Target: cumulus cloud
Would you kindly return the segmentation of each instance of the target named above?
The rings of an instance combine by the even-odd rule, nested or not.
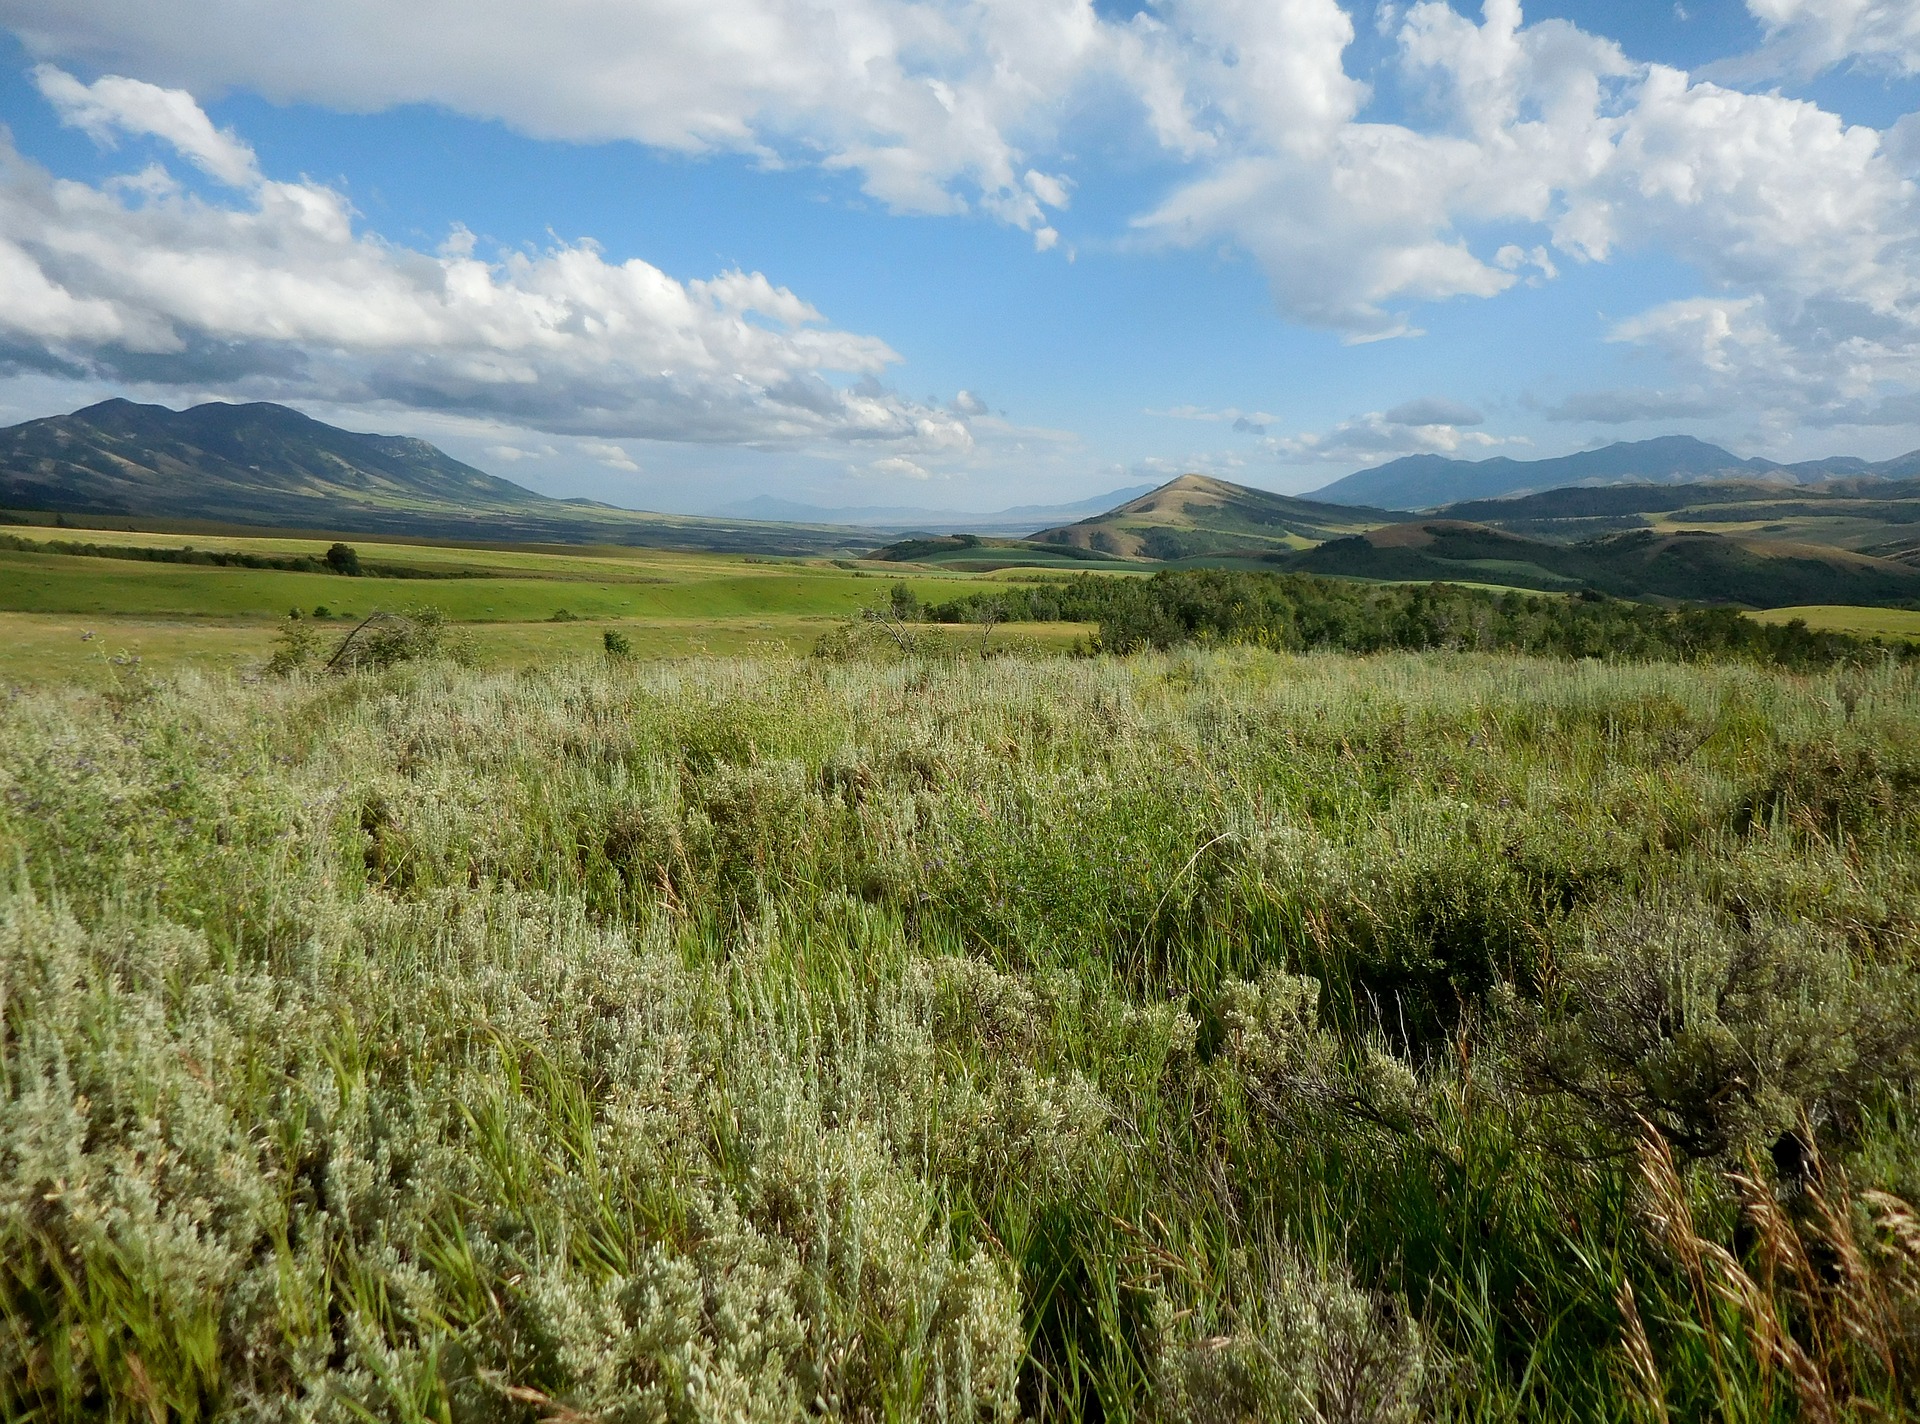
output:
[[[111,147],[118,134],[158,137],[215,179],[234,187],[250,187],[261,179],[254,151],[230,130],[218,130],[190,94],[111,74],[88,85],[54,66],[43,64],[35,68],[33,77],[41,94],[51,103],[65,125],[81,129],[103,146]]]
[[[1136,223],[1147,239],[1184,245],[1229,241],[1261,260],[1282,311],[1364,341],[1416,333],[1409,313],[1423,301],[1493,297],[1519,283],[1553,281],[1564,262],[1604,262],[1623,252],[1665,251],[1696,268],[1713,294],[1615,323],[1613,337],[1664,353],[1681,380],[1763,399],[1776,421],[1828,420],[1920,383],[1920,119],[1908,118],[1884,135],[1778,93],[1752,94],[1630,59],[1613,43],[1560,20],[1525,25],[1517,0],[1487,0],[1477,21],[1432,0],[1393,18],[1402,79],[1433,119],[1421,127],[1365,122],[1329,71],[1315,103],[1292,124],[1234,127],[1194,100],[1195,86],[1272,87],[1256,66],[1187,67],[1185,111],[1196,115],[1200,172]],[[1920,15],[1910,3],[1814,5],[1768,0],[1780,25],[1846,15],[1856,53],[1870,36],[1903,36]],[[1483,256],[1468,232],[1540,233],[1546,241],[1505,240]],[[1281,9],[1314,13],[1319,0],[1284,0]]]
[[[640,467],[627,450],[617,443],[609,441],[583,439],[576,442],[576,448],[584,455],[605,467],[628,472],[638,472]]]
[[[1126,31],[1100,22],[1086,0],[1035,0],[977,5],[964,0],[576,0],[559,11],[517,0],[309,0],[208,0],[183,9],[139,0],[9,0],[8,21],[32,51],[205,94],[241,85],[273,99],[361,111],[419,102],[505,123],[534,137],[576,141],[631,140],[679,153],[735,152],[773,161],[816,161],[857,174],[866,192],[897,210],[936,214],[975,208],[1034,232],[1043,249],[1057,240],[1046,213],[1067,206],[1071,180],[1027,156],[1029,145],[1046,146],[1063,106],[1089,73],[1108,70]]]
[[[1851,60],[1906,75],[1920,73],[1920,10],[1908,0],[1747,0],[1747,9],[1764,29],[1765,42],[1760,50],[1714,67],[1717,74],[1735,79],[1788,74],[1806,79]]]
[[[1744,92],[1738,66],[1715,69],[1716,82],[1631,58],[1618,44],[1560,19],[1527,23],[1518,0],[1484,0],[1476,18],[1437,0],[1374,7],[1413,120],[1389,124],[1368,116],[1368,88],[1345,68],[1355,23],[1337,0],[1160,0],[1128,18],[1073,0],[579,0],[557,13],[508,1],[206,0],[185,13],[139,0],[8,0],[9,20],[32,52],[142,76],[85,86],[56,70],[41,82],[66,116],[95,134],[154,133],[222,180],[245,186],[252,156],[163,83],[206,92],[241,84],[273,98],[361,110],[423,101],[566,141],[626,139],[681,153],[731,152],[855,173],[868,193],[901,212],[984,212],[1054,246],[1073,190],[1068,128],[1123,101],[1182,176],[1130,226],[1139,246],[1234,247],[1259,261],[1280,312],[1357,342],[1415,336],[1424,303],[1488,299],[1624,253],[1666,252],[1700,273],[1701,297],[1617,322],[1613,335],[1665,355],[1677,387],[1742,392],[1781,419],[1834,420],[1920,387],[1920,118],[1879,133],[1782,94]],[[913,431],[887,438],[961,439],[977,414],[848,393],[820,373],[875,374],[886,364],[814,320],[764,312],[781,371],[747,379],[778,428]],[[1761,70],[1808,73],[1849,60],[1920,73],[1920,11],[1911,0],[1746,0],[1767,38]],[[69,284],[43,261],[0,250],[0,282],[36,325],[81,343],[117,323],[170,323],[98,284]],[[502,342],[471,342],[467,383],[505,414],[536,347],[547,371],[568,351],[628,349],[597,326],[529,346],[506,317]],[[519,271],[493,264],[494,307],[514,310],[599,260],[589,249],[554,250]],[[692,368],[584,362],[590,407],[642,405]],[[389,252],[385,267],[433,285],[472,256]],[[449,359],[388,363],[421,381],[422,399],[451,400]],[[182,209],[156,176],[116,190],[128,211]],[[658,396],[680,411],[710,399],[720,428],[742,407],[728,387]],[[210,335],[208,349],[292,350],[275,333]],[[726,318],[719,296],[686,284],[682,298]],[[260,183],[259,208],[328,198],[295,198]],[[640,385],[596,387],[592,372],[616,370]],[[256,218],[236,210],[213,250]],[[183,253],[188,217],[166,235]]]
[[[683,283],[640,259],[612,263],[587,241],[483,259],[463,232],[432,254],[357,232],[347,200],[327,186],[256,179],[229,201],[214,202],[163,183],[94,185],[56,180],[0,139],[0,345],[9,364],[107,380],[353,405],[392,403],[599,439],[638,438],[776,446],[852,440],[956,452],[973,444],[967,415],[902,399],[879,380],[898,356],[880,339],[835,329],[805,300],[758,273],[734,271]],[[74,88],[50,74],[42,79],[66,111],[125,130],[162,134],[196,163],[234,166],[245,145],[214,130],[188,96],[100,83]]]
[[[1407,414],[1434,414],[1402,406],[1391,412],[1370,412],[1345,421],[1325,432],[1269,437],[1264,448],[1286,463],[1350,461],[1355,458],[1387,459],[1414,454],[1454,455],[1529,443],[1522,437],[1497,437],[1481,431],[1460,429],[1459,424],[1436,420],[1415,421],[1403,417]],[[1467,410],[1478,421],[1480,412]],[[1416,407],[1427,403],[1413,402]]]
[[[924,481],[931,479],[931,472],[918,463],[903,456],[887,456],[867,464],[865,473],[878,477]]]
[[[1438,119],[1429,131],[1359,119],[1364,91],[1344,74],[1342,52],[1352,28],[1333,0],[1287,0],[1273,9],[1322,37],[1320,44],[1297,46],[1287,73],[1241,63],[1217,70],[1189,68],[1190,82],[1210,89],[1214,159],[1135,224],[1150,242],[1191,245],[1228,239],[1260,259],[1283,311],[1363,341],[1414,334],[1405,306],[1453,297],[1493,297],[1515,285],[1529,266],[1550,273],[1551,261],[1510,242],[1482,257],[1461,233],[1465,226],[1543,222],[1553,213],[1557,187],[1579,180],[1605,159],[1608,89],[1633,69],[1616,46],[1558,20],[1524,28],[1514,0],[1488,0],[1484,24],[1475,25],[1439,2],[1413,6],[1397,29],[1402,68]],[[1262,113],[1263,124],[1234,125],[1232,115]],[[1280,111],[1302,89],[1312,101]],[[1295,71],[1309,63],[1318,77],[1309,84]],[[1225,7],[1224,0],[1190,0],[1196,5]]]

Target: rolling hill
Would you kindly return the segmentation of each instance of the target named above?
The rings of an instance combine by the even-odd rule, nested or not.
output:
[[[1320,503],[1269,493],[1198,474],[1186,474],[1103,514],[1031,534],[1034,543],[1082,549],[1121,558],[1166,561],[1223,556],[1256,556],[1267,552],[1303,549],[1325,540],[1356,532],[1400,516],[1385,510]]]
[[[1636,530],[1570,543],[1544,541],[1466,521],[1439,519],[1391,525],[1325,543],[1283,561],[1288,570],[1371,579],[1476,582],[1557,591],[1587,590],[1625,598],[1645,597],[1768,608],[1807,604],[1904,605],[1920,602],[1920,567],[1827,546],[1724,536],[1707,532]]]
[[[1666,487],[1581,488],[1454,508],[1446,517],[1412,519],[1385,511],[1317,504],[1190,473],[1095,518],[1040,532],[1024,542],[967,535],[903,540],[871,556],[915,565],[983,569],[1025,564],[1097,567],[1099,561],[1134,566],[1255,564],[1276,570],[1372,580],[1469,582],[1531,589],[1767,607],[1825,604],[1920,607],[1920,554],[1903,561],[1891,520],[1910,516],[1920,525],[1920,482],[1853,480],[1804,489],[1752,481]],[[1759,514],[1779,512],[1788,496],[1847,521],[1850,533],[1873,532],[1896,558],[1797,536],[1778,518],[1755,526]],[[1652,524],[1657,519],[1709,521],[1725,515],[1721,530]],[[1555,535],[1542,538],[1535,525],[1553,526]],[[1471,508],[1481,520],[1454,517]]]
[[[1812,486],[1785,486],[1754,481],[1719,481],[1664,487],[1646,485],[1563,489],[1511,498],[1453,504],[1436,512],[1442,517],[1479,523],[1534,537],[1568,542],[1637,528],[1669,533],[1691,530],[1787,542],[1820,544],[1920,565],[1920,479],[1840,479]]]
[[[1720,447],[1683,435],[1636,442],[1622,442],[1566,456],[1526,461],[1501,456],[1472,462],[1428,454],[1406,457],[1344,477],[1313,493],[1313,499],[1332,503],[1428,510],[1461,503],[1571,487],[1634,484],[1673,485],[1708,480],[1744,480],[1791,486],[1845,479],[1906,479],[1920,476],[1920,451],[1876,464],[1852,457],[1788,464],[1741,458]]]
[[[0,429],[0,510],[106,520],[225,525],[527,542],[592,543],[782,554],[833,553],[865,546],[871,535],[846,528],[651,514],[585,501],[552,499],[459,462],[423,440],[343,431],[280,405],[208,403],[183,411],[115,399],[74,412]]]

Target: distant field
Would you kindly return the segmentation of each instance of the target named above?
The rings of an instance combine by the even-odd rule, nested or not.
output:
[[[412,603],[432,603],[458,622],[518,622],[544,620],[561,611],[596,618],[704,618],[773,614],[838,616],[878,597],[896,578],[908,582],[922,599],[942,599],[973,585],[977,576],[957,573],[928,576],[896,567],[846,568],[827,563],[722,555],[592,549],[494,548],[364,543],[357,545],[366,564],[407,569],[440,577],[386,578],[0,550],[0,612],[279,619],[291,609],[327,608],[334,616],[355,617]],[[96,545],[120,544],[318,558],[328,546],[324,539],[224,537],[185,541],[175,536],[93,531],[31,531],[30,538],[65,536]]]
[[[1761,620],[1772,623],[1784,623],[1799,617],[1817,631],[1853,633],[1860,636],[1902,638],[1920,641],[1920,611],[1838,605],[1812,605],[1765,610],[1751,615]]]
[[[978,570],[630,549],[397,543],[363,539],[354,544],[365,564],[459,577],[386,578],[0,550],[0,683],[32,684],[72,677],[105,677],[132,657],[154,672],[190,665],[240,673],[262,666],[290,609],[312,619],[327,647],[367,614],[419,604],[440,608],[481,665],[508,668],[604,657],[603,633],[617,630],[639,658],[806,653],[842,618],[885,602],[895,583],[905,583],[924,604],[1036,580],[1035,570]],[[327,537],[23,529],[12,532],[31,539],[311,558],[325,554]],[[1789,607],[1755,615],[1772,623],[1799,617],[1816,629],[1920,640],[1920,612],[1844,606]],[[1005,623],[991,634],[988,647],[1033,652],[1065,651],[1094,630],[1076,623]],[[977,628],[923,628],[927,639],[972,646]],[[1141,572],[1066,560],[1065,572]],[[1471,570],[1483,578],[1502,572],[1489,562]]]
[[[483,665],[509,667],[603,656],[603,631],[620,631],[638,658],[808,651],[839,618],[885,601],[895,581],[906,583],[923,602],[941,601],[981,587],[983,574],[928,574],[895,566],[841,568],[832,563],[648,550],[401,544],[362,540],[354,544],[366,563],[432,572],[465,571],[474,577],[379,578],[0,550],[0,680],[18,683],[109,673],[112,658],[136,658],[156,672],[191,664],[225,672],[258,667],[273,650],[276,631],[293,608],[310,618],[323,607],[322,642],[344,633],[368,613],[423,604],[441,609]],[[328,539],[251,535],[194,536],[98,530],[14,530],[32,539],[302,557],[324,555]],[[1024,625],[996,630],[990,645],[1038,651],[1069,646],[1087,631],[1075,625]],[[931,637],[978,636],[966,630],[947,630]],[[552,621],[563,610],[575,621]]]

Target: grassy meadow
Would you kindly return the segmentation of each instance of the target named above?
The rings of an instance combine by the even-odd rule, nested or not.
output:
[[[1920,1373],[1920,963],[1920,689],[1911,663],[1793,675],[1744,664],[1610,663],[1457,653],[1298,656],[1246,648],[1101,657],[590,658],[476,670],[432,660],[344,677],[257,678],[106,663],[98,679],[13,690],[0,716],[0,1416],[10,1420],[949,1420],[1880,1419],[1912,1416]]]
[[[1799,618],[1816,631],[1835,632],[1867,637],[1920,642],[1920,611],[1913,610],[1836,605],[1811,605],[1757,611],[1749,615],[1769,623],[1785,623]]]
[[[357,537],[352,544],[367,567],[405,576],[348,577],[333,573],[142,560],[0,548],[0,684],[105,677],[112,659],[139,659],[150,671],[203,670],[242,672],[264,665],[290,612],[298,611],[319,638],[339,639],[368,614],[429,604],[445,615],[479,664],[510,668],[598,655],[604,631],[613,630],[641,657],[804,653],[858,609],[885,603],[892,585],[903,578],[919,599],[936,602],[993,587],[993,578],[978,573],[904,570],[896,565],[632,549],[402,542]],[[325,555],[329,537],[50,529],[17,528],[10,537],[42,545],[61,540],[113,548],[314,561]],[[1068,649],[1086,629],[1029,624],[995,632],[994,645],[1036,651]]]

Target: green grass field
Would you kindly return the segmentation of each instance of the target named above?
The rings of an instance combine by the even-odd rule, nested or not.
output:
[[[194,665],[237,672],[264,662],[289,611],[327,608],[328,618],[311,622],[323,638],[341,636],[367,614],[425,604],[441,609],[483,663],[513,666],[600,654],[602,631],[615,629],[642,657],[807,651],[830,628],[859,609],[883,603],[897,581],[928,603],[978,589],[985,574],[936,574],[884,564],[844,568],[825,562],[619,549],[494,548],[362,540],[357,546],[366,562],[439,573],[464,570],[475,577],[377,578],[0,550],[0,681],[37,681],[102,673],[112,656],[136,656],[158,670]],[[21,532],[33,538],[300,557],[323,555],[329,540],[308,538],[35,529]],[[991,646],[1040,650],[1068,646],[1086,630],[1033,625],[996,631]],[[551,622],[562,611],[579,621]]]
[[[1763,621],[1782,624],[1799,618],[1815,630],[1848,633],[1866,637],[1895,638],[1920,641],[1920,611],[1831,605],[1814,605],[1757,611],[1753,616]]]
[[[593,625],[554,625],[521,666],[471,670],[432,660],[343,677],[137,669],[0,696],[0,1419],[25,1421],[659,1421],[1190,1424],[1464,1421],[1908,1419],[1920,1405],[1920,996],[1920,669],[1875,663],[1823,673],[1444,653],[1298,657],[1251,649],[1078,659],[726,656],[649,661],[567,656]]]
[[[431,604],[458,629],[460,642],[483,666],[524,667],[600,655],[603,633],[614,630],[640,658],[804,653],[858,610],[882,605],[901,582],[924,604],[1088,570],[1083,562],[1046,575],[1016,568],[979,570],[603,548],[484,546],[361,540],[363,563],[453,577],[371,577],[0,550],[0,680],[16,684],[109,676],[116,659],[136,658],[158,672],[190,666],[241,673],[264,665],[289,610],[299,609],[322,642],[336,641],[368,614]],[[120,545],[317,559],[330,542],[321,537],[31,529],[25,537]],[[1754,615],[1776,624],[1800,616],[1814,628],[1868,636],[1920,638],[1920,614],[1894,610],[1822,607],[1781,609]],[[1089,624],[1006,624],[986,640],[992,651],[1061,652],[1086,640]],[[978,635],[964,629],[920,628],[931,646],[974,647]],[[1471,572],[1498,574],[1490,563]]]

